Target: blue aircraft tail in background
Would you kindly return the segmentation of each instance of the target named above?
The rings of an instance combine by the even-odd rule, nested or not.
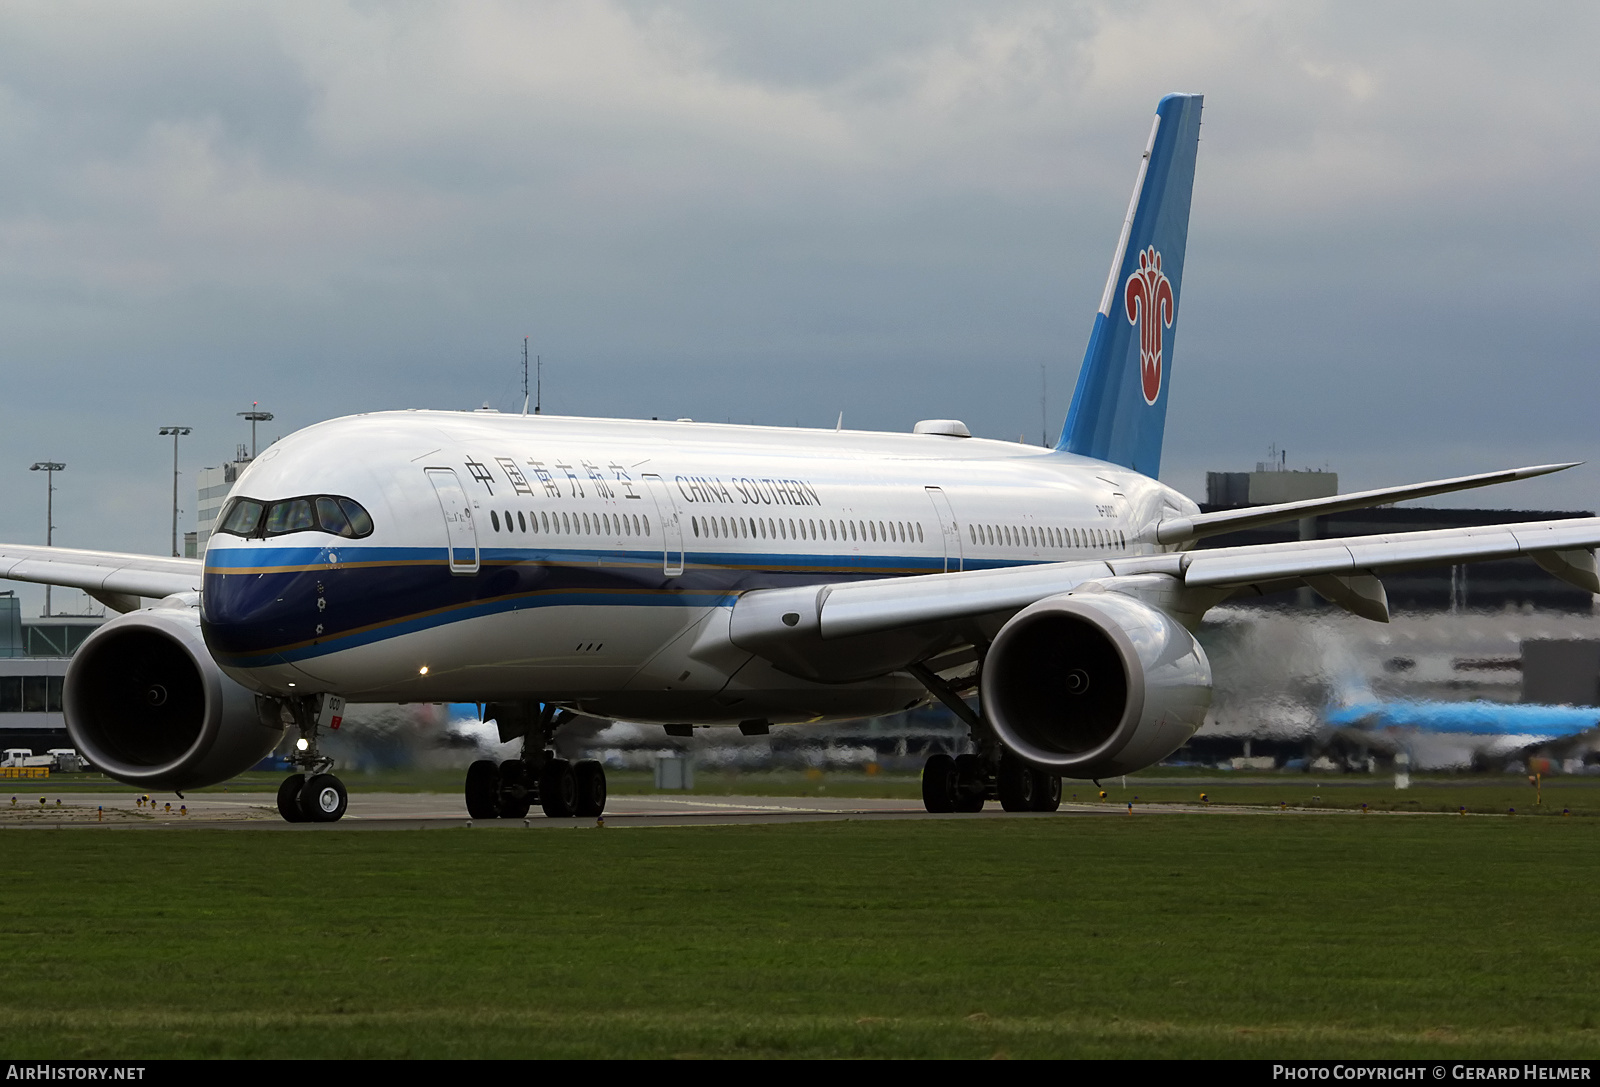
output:
[[[1174,94],[1161,99],[1144,156],[1058,449],[1122,465],[1156,478],[1159,470],[1202,107],[1202,96]]]

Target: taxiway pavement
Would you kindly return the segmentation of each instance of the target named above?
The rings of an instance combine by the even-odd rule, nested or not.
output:
[[[333,824],[289,824],[279,818],[272,793],[201,792],[182,798],[163,795],[144,805],[130,792],[83,793],[63,790],[58,797],[47,788],[0,794],[0,829],[81,827],[128,828],[203,827],[317,832],[329,829],[430,829],[468,826],[552,830],[596,827],[594,818],[550,819],[535,808],[526,819],[470,820],[460,794],[353,792],[345,818]],[[982,814],[930,816],[918,801],[906,799],[721,796],[651,794],[610,796],[604,818],[605,825],[620,827],[694,826],[858,819],[951,818],[1051,818],[1049,814],[1007,814],[991,803]],[[1110,805],[1063,805],[1061,814],[1126,814],[1122,807]]]

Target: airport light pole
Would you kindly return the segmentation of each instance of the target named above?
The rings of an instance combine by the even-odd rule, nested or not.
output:
[[[258,402],[252,402],[252,411],[235,413],[239,416],[250,421],[252,428],[251,457],[253,461],[257,454],[256,433],[256,424],[261,421],[270,421],[274,419],[273,413],[258,410]]]
[[[29,470],[46,472],[47,478],[47,546],[53,546],[53,472],[64,470],[66,466],[62,462],[44,461],[32,464]],[[45,602],[42,617],[48,617],[51,613],[51,587],[47,584],[45,588]]]
[[[178,482],[179,478],[178,465],[178,437],[189,435],[192,431],[191,427],[171,426],[163,426],[159,432],[161,436],[173,436],[174,445],[172,540],[172,557],[179,557],[178,540]]]

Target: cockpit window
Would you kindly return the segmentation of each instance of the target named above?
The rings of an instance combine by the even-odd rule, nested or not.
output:
[[[237,498],[232,500],[230,508],[221,520],[217,531],[247,537],[255,534],[264,510],[263,504],[250,499]]]
[[[315,502],[317,521],[324,530],[340,535],[350,535],[350,528],[348,519],[337,500],[331,497],[318,497]]]
[[[370,535],[374,529],[373,523],[369,514],[361,505],[348,498],[340,498],[338,501],[348,520],[349,530],[345,535],[355,538],[360,538]]]
[[[218,522],[218,532],[249,538],[262,538],[304,531],[319,531],[346,538],[362,538],[371,534],[374,527],[371,517],[360,504],[351,499],[338,496],[304,496],[268,503],[245,497],[232,498]]]
[[[310,500],[302,498],[274,503],[268,513],[266,525],[266,535],[271,536],[312,529],[317,525]]]

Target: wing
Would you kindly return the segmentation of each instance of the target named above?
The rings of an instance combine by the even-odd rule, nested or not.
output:
[[[125,612],[139,608],[139,598],[162,598],[178,593],[198,591],[201,587],[203,565],[200,559],[174,558],[37,546],[0,545],[0,578],[81,589],[115,610]]]
[[[1398,570],[1529,556],[1554,575],[1595,593],[1600,591],[1593,549],[1600,544],[1600,517],[1293,542],[911,577],[748,592],[734,605],[729,634],[734,643],[806,678],[842,681],[909,666],[957,645],[985,645],[1012,614],[1043,598],[1071,592],[1114,591],[1139,597],[1193,627],[1208,608],[1234,595],[1267,593],[1306,584],[1354,613],[1386,621],[1388,612],[1379,574]]]
[[[1179,543],[1208,536],[1251,529],[1317,515],[1336,513],[1536,477],[1576,467],[1578,461],[1505,470],[1305,500],[1233,509],[1163,520],[1156,528],[1156,541],[1166,544]]]

